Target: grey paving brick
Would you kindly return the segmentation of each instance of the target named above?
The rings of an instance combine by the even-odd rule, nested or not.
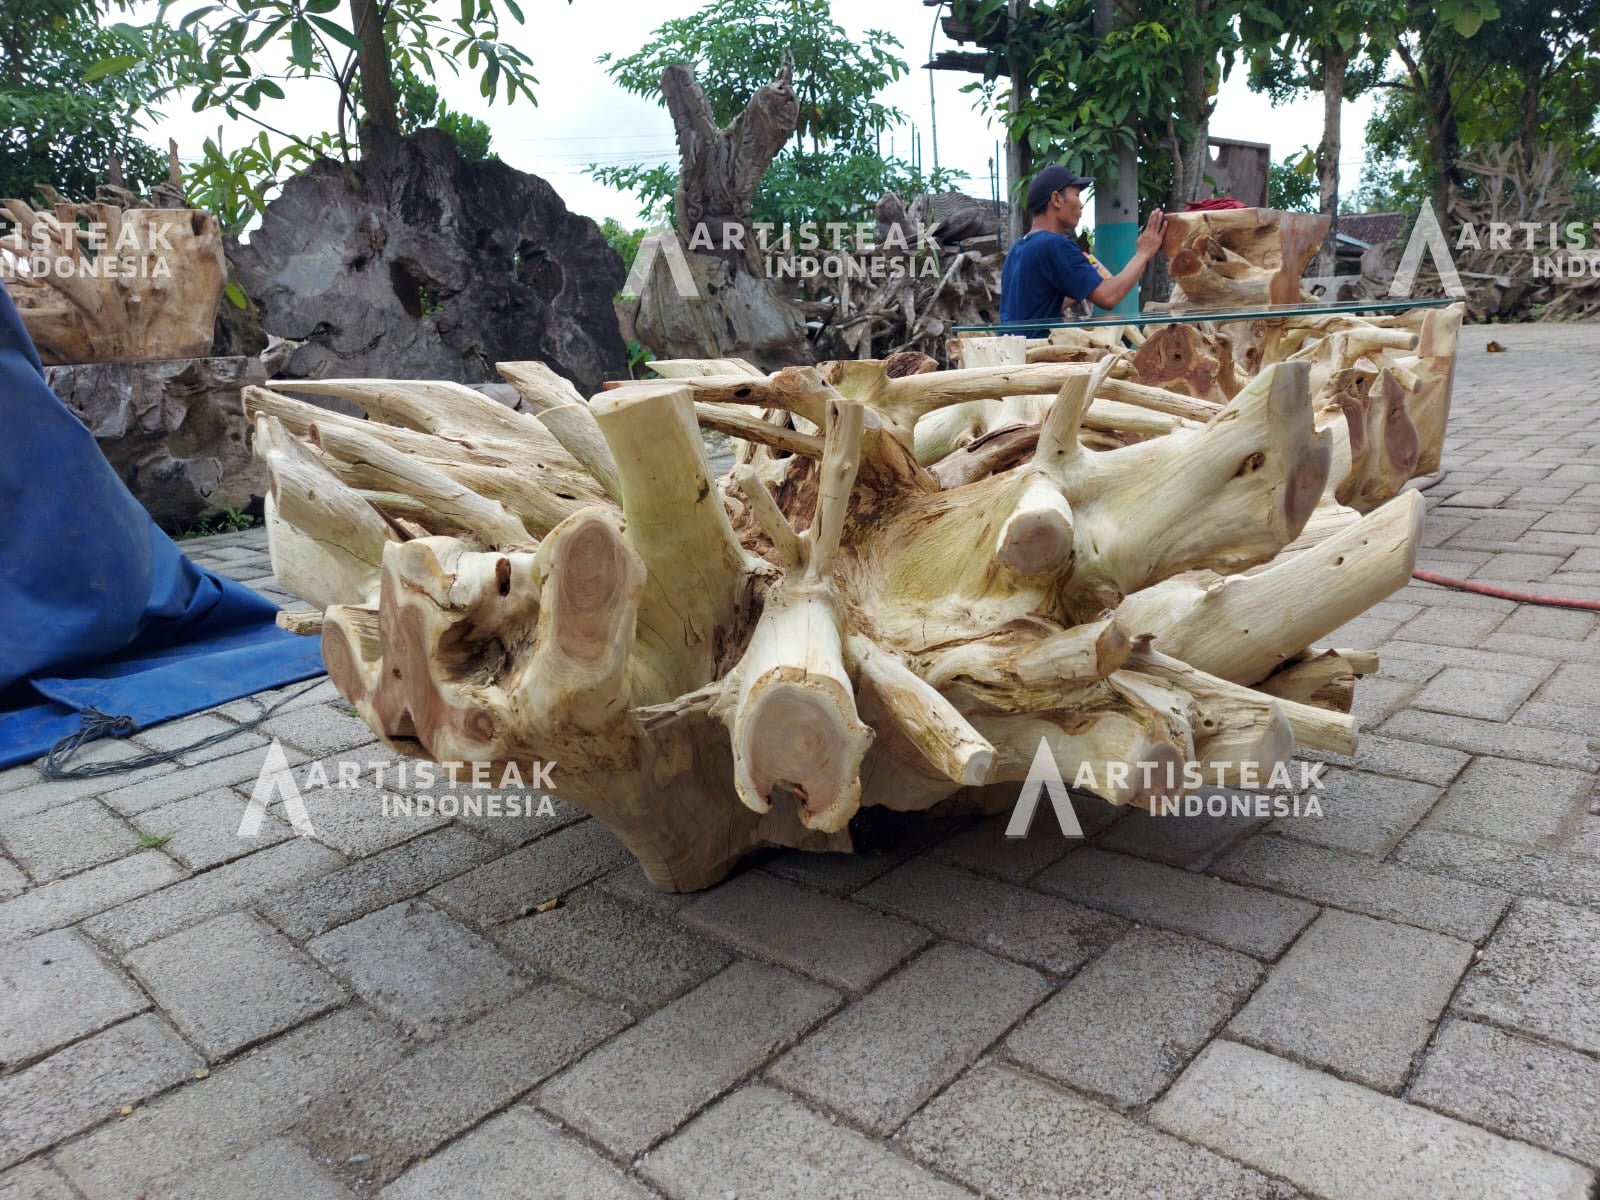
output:
[[[139,848],[139,837],[113,813],[94,799],[85,799],[0,823],[0,840],[15,860],[37,881],[48,881],[117,859]]]
[[[1591,1165],[1600,1167],[1600,1108],[1593,1102],[1600,1093],[1600,1060],[1467,1021],[1449,1020],[1442,1024],[1407,1096],[1412,1101]]]
[[[208,1200],[263,1200],[268,1197],[298,1200],[353,1200],[352,1194],[295,1142],[279,1137],[262,1143],[241,1154],[214,1160],[197,1168],[184,1170],[155,1182],[150,1191],[154,1196],[201,1196]]]
[[[589,885],[573,894],[569,901],[548,912],[533,915],[500,928],[494,938],[504,951],[536,968],[561,977],[636,1010],[652,1008],[699,983],[727,965],[732,956],[722,947],[661,920],[647,911]]]
[[[408,803],[408,798],[370,788],[329,786],[303,790],[301,794],[317,840],[348,857],[357,858],[370,855],[442,826],[448,822],[436,812],[424,813]]]
[[[7,899],[28,889],[31,883],[24,873],[5,858],[0,858],[0,900]]]
[[[651,884],[637,861],[629,861],[626,865],[600,878],[595,885],[608,893],[637,904],[661,915],[674,915],[699,899],[696,893],[669,893],[660,891]],[[845,858],[849,856],[839,855],[834,857]]]
[[[1387,735],[1425,741],[1466,750],[1474,754],[1485,754],[1583,770],[1592,769],[1593,756],[1587,745],[1587,739],[1580,735],[1416,710],[1403,710],[1388,720],[1380,729]]]
[[[452,910],[486,926],[529,914],[535,905],[564,894],[622,865],[629,858],[624,847],[600,822],[586,819],[432,889],[429,895]]]
[[[54,1171],[41,1159],[35,1159],[0,1173],[0,1200],[77,1200],[76,1195],[62,1177]]]
[[[312,939],[305,947],[321,962],[410,1034],[430,1039],[453,1025],[465,1023],[528,989],[531,979],[486,940],[422,901],[402,901]]]
[[[1552,702],[1600,708],[1600,665],[1588,663],[1566,663],[1557,669],[1540,691],[1539,699]]]
[[[858,893],[861,899],[957,940],[969,942],[992,953],[1022,961],[1054,973],[1068,973],[1110,945],[1127,927],[1127,922],[1061,899],[1000,882],[976,877],[944,865],[925,860],[913,860]]]
[[[294,833],[290,826],[271,813],[264,814],[257,835],[248,838],[238,836],[238,830],[248,802],[238,791],[224,787],[145,811],[129,818],[136,829],[152,837],[167,839],[160,848],[191,870],[205,870],[293,837]]]
[[[1077,847],[1079,842],[1052,835],[1056,832],[1053,820],[1037,821],[1031,834],[1024,838],[1007,838],[1004,833],[1010,814],[1002,814],[983,821],[935,846],[932,855],[981,874],[993,875],[1014,883],[1024,883]],[[1098,799],[1074,795],[1073,805],[1086,839],[1128,815],[1128,808],[1115,806]]]
[[[1593,707],[1554,703],[1540,700],[1537,696],[1521,706],[1512,719],[1517,725],[1527,725],[1554,730],[1561,730],[1586,736],[1596,729],[1600,729],[1600,707]]]
[[[1250,993],[1264,974],[1261,965],[1247,956],[1165,931],[1136,929],[1066,983],[1062,989],[1006,1039],[1005,1053],[1021,1064],[1123,1109],[1153,1101]]]
[[[1600,1054],[1600,913],[1536,899],[1520,898],[1460,987],[1453,1006],[1460,1012],[1552,1040],[1592,1054]]]
[[[223,915],[137,949],[127,957],[127,963],[167,1015],[194,1045],[213,1061],[298,1024],[340,1003],[345,995],[337,983],[276,932],[251,914],[240,912]]]
[[[1227,1026],[1230,1035],[1299,1061],[1323,1067],[1376,1089],[1398,1094],[1408,1076],[1415,1056],[1425,1045],[1473,954],[1472,945],[1456,939],[1344,912],[1329,911],[1322,914],[1273,969],[1263,985]]]
[[[1361,677],[1356,688],[1351,714],[1356,718],[1358,729],[1377,725],[1410,702],[1418,689],[1416,682],[1401,678],[1391,678],[1381,675]]]
[[[1600,615],[1584,611],[1533,605],[1520,605],[1499,628],[1502,633],[1582,641],[1600,625]]]
[[[1486,635],[1486,649],[1456,648],[1442,654],[1439,647],[1428,643],[1398,640],[1386,644],[1381,651],[1382,663],[1397,664],[1403,661],[1416,660],[1460,670],[1538,680],[1545,680],[1555,671],[1560,660],[1505,652],[1494,649],[1495,634]],[[1455,608],[1443,608],[1439,610],[1452,617],[1475,611]],[[1506,611],[1510,612],[1510,602],[1498,602],[1507,605]]]
[[[1266,958],[1275,958],[1316,915],[1316,906],[1256,889],[1238,886],[1212,877],[1086,847],[1070,856],[1036,880],[1036,887],[1133,920],[1194,935],[1213,943]]]
[[[325,678],[316,683],[308,681],[262,692],[227,703],[212,710],[221,715],[241,723],[260,717],[271,706],[283,703],[275,712],[282,714],[313,704],[347,704],[331,680]]]
[[[1476,579],[1529,584],[1542,582],[1561,566],[1565,555],[1522,552],[1513,551],[1496,555],[1487,563],[1473,572],[1472,578]]]
[[[882,1135],[890,1134],[935,1092],[950,1082],[1047,993],[1047,984],[1038,973],[965,947],[940,943],[836,1016],[783,1057],[768,1072],[772,1080],[850,1118],[854,1125]]]
[[[75,923],[97,913],[163,887],[183,877],[181,871],[172,860],[156,850],[146,850],[33,890],[0,904],[0,942]]]
[[[300,1131],[337,1172],[364,1189],[394,1179],[411,1163],[531,1089],[543,1079],[625,1025],[625,1017],[562,983],[547,983],[499,1007],[477,1021],[366,1080],[349,1093],[331,1096],[306,1115]]]
[[[1413,780],[1439,787],[1447,785],[1470,760],[1471,756],[1464,752],[1420,742],[1397,739],[1363,731],[1359,736],[1356,754],[1348,758],[1317,753],[1313,756],[1340,765],[1345,765],[1376,774]]]
[[[517,802],[514,811],[510,804],[495,811],[482,804],[473,807],[470,800],[454,813],[454,819],[461,825],[506,848],[514,849],[586,818],[583,811],[556,796],[549,796],[530,792],[513,797]]]
[[[54,1144],[183,1079],[201,1063],[170,1028],[153,1015],[144,1014],[99,1033],[17,1073],[0,1078],[0,1110],[6,1117],[0,1124],[0,1167],[8,1166],[46,1146]]]
[[[175,751],[199,741],[223,734],[232,734],[226,739],[209,746],[183,751],[177,760],[184,766],[191,766],[208,761],[233,756],[246,749],[265,747],[270,740],[254,729],[241,729],[237,724],[209,713],[196,715],[140,729],[138,739],[157,751]]]
[[[1537,679],[1472,670],[1451,666],[1444,669],[1425,685],[1412,701],[1415,707],[1432,711],[1504,722],[1532,694],[1538,683]]]
[[[643,1160],[639,1170],[675,1200],[723,1200],[732,1195],[772,1200],[970,1200],[971,1194],[897,1155],[872,1140],[816,1114],[800,1102],[766,1087],[752,1086],[732,1093]]]
[[[1589,1173],[1570,1161],[1245,1046],[1218,1040],[1208,1047],[1150,1113],[1152,1124],[1288,1180],[1312,1194],[1334,1200],[1413,1200],[1420,1196],[1447,1196],[1455,1200],[1505,1200],[1510,1197],[1579,1200],[1588,1194]]]
[[[305,752],[313,759],[346,755],[353,761],[366,762],[378,753],[373,732],[364,722],[333,704],[309,704],[279,712],[257,727],[266,736]],[[329,778],[336,778],[336,768],[328,766]]]
[[[245,1149],[275,1135],[295,1123],[316,1100],[386,1067],[402,1053],[398,1037],[379,1020],[358,1010],[346,1009],[302,1026],[179,1088],[138,1109],[131,1117],[110,1124],[55,1152],[54,1162],[89,1200],[109,1200],[146,1193],[154,1182]]]
[[[737,962],[723,972],[649,1016],[556,1077],[536,1094],[539,1106],[600,1142],[613,1152],[626,1157],[634,1156],[675,1128],[700,1107],[754,1069],[818,1020],[837,1002],[838,993],[780,970],[757,963]]]
[[[1495,652],[1510,656],[1521,655],[1543,659],[1553,659],[1558,662],[1571,661],[1590,663],[1600,662],[1600,635],[1592,633],[1582,641],[1550,637],[1524,635],[1496,631],[1485,644]]]
[[[1441,607],[1429,607],[1406,622],[1400,629],[1400,637],[1408,641],[1460,647],[1476,647],[1482,639],[1505,621],[1507,617],[1502,613],[1490,610],[1467,611]]]
[[[1212,869],[1224,878],[1271,889],[1317,902],[1474,941],[1486,937],[1505,908],[1509,898],[1501,891],[1272,836],[1260,836],[1240,847]]]
[[[431,833],[275,893],[257,902],[256,909],[291,937],[300,941],[415,895],[495,857],[500,851],[473,836],[453,827]]]
[[[1446,792],[1440,805],[1428,816],[1424,827],[1434,831],[1466,834],[1531,847],[1549,843],[1559,835],[1573,816],[1585,813],[1594,778],[1591,773],[1487,757],[1476,760]]]
[[[1094,840],[1100,848],[1191,869],[1198,869],[1206,865],[1221,851],[1265,823],[1265,819],[1252,816],[1172,815],[1157,816],[1143,810],[1136,810]]]
[[[84,930],[107,947],[120,954],[221,913],[250,906],[259,899],[343,865],[340,857],[306,838],[296,838],[194,876],[175,885],[95,916],[84,923]]]
[[[751,954],[763,957],[849,990],[863,990],[928,941],[927,932],[842,899],[811,891],[757,872],[748,872],[711,889],[681,914],[684,921]]]
[[[1419,830],[1408,836],[1394,854],[1396,861],[1435,874],[1448,875],[1511,891],[1535,895],[1569,904],[1600,908],[1600,862],[1555,851],[1521,849],[1501,843],[1460,835]]]
[[[86,940],[71,930],[59,930],[0,947],[0,1012],[6,1015],[0,1026],[0,1069],[9,1070],[149,1007],[149,1000],[118,971],[104,963]]]
[[[258,747],[124,786],[119,784],[101,797],[116,811],[129,815],[137,814],[181,800],[244,783],[246,795],[260,773],[266,752]],[[293,768],[307,761],[303,753],[289,747],[283,747],[286,761]]]
[[[528,1107],[513,1107],[410,1170],[381,1192],[381,1200],[532,1200],[650,1200],[650,1193],[580,1141]]]
[[[1160,1196],[1164,1200],[1212,1200],[1217,1197],[1287,1200],[1298,1193],[1286,1185],[1134,1121],[1110,1109],[1007,1066],[985,1064],[960,1079],[910,1121],[900,1138],[914,1156],[997,1200],[1066,1200],[1077,1196],[1119,1200]]]
[[[1321,818],[1287,817],[1274,820],[1270,831],[1311,843],[1379,857],[1385,855],[1434,806],[1441,794],[1439,789],[1419,782],[1337,767],[1328,769],[1316,791],[1322,812]]]
[[[178,763],[168,761],[116,775],[76,777],[41,782],[0,795],[0,813],[9,818],[20,817],[115,789],[123,789],[179,771]],[[143,748],[131,743],[117,743],[116,748],[122,758],[145,753]],[[76,758],[71,765],[76,766],[80,762]]]

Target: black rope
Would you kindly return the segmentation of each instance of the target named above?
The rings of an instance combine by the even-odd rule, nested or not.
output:
[[[184,746],[114,761],[85,764],[69,769],[64,766],[85,744],[106,738],[124,738],[137,731],[138,727],[129,715],[113,716],[92,706],[81,712],[81,725],[78,731],[59,740],[52,746],[41,767],[41,772],[46,780],[110,776],[173,760],[182,754],[216,745],[260,725],[280,707],[319,686],[324,679],[318,678],[299,690],[282,697],[254,718],[225,731],[211,735]],[[260,702],[251,697],[252,702],[259,706]]]

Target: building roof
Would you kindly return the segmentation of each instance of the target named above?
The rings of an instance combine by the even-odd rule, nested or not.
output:
[[[1406,218],[1404,213],[1388,213],[1340,214],[1338,222],[1338,234],[1358,240],[1370,246],[1387,244],[1398,239],[1404,230]]]

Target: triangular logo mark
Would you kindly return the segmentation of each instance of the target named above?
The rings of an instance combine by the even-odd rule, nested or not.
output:
[[[664,258],[670,273],[674,289],[679,297],[685,299],[698,298],[699,292],[682,245],[675,231],[665,229],[650,234],[641,239],[634,261],[622,289],[624,293],[640,296],[658,257]]]
[[[296,833],[306,836],[314,836],[314,830],[308,813],[279,741],[274,739],[267,752],[236,834],[239,837],[254,837],[258,835],[269,804],[275,792],[282,798],[284,811]]]
[[[1022,838],[1028,835],[1041,793],[1047,793],[1064,836],[1082,838],[1084,834],[1066,786],[1047,741],[1041,737],[1021,793],[1005,831],[1007,838]]]
[[[1398,266],[1389,294],[1391,298],[1410,298],[1425,247],[1431,253],[1446,294],[1454,299],[1463,299],[1467,294],[1455,264],[1448,242],[1430,200],[1425,198]]]

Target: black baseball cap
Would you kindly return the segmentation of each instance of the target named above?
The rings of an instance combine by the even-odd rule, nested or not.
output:
[[[1091,186],[1094,182],[1090,178],[1076,175],[1062,166],[1053,164],[1043,168],[1031,180],[1026,195],[1027,210],[1035,215],[1045,208],[1052,194],[1070,187],[1082,189]]]

